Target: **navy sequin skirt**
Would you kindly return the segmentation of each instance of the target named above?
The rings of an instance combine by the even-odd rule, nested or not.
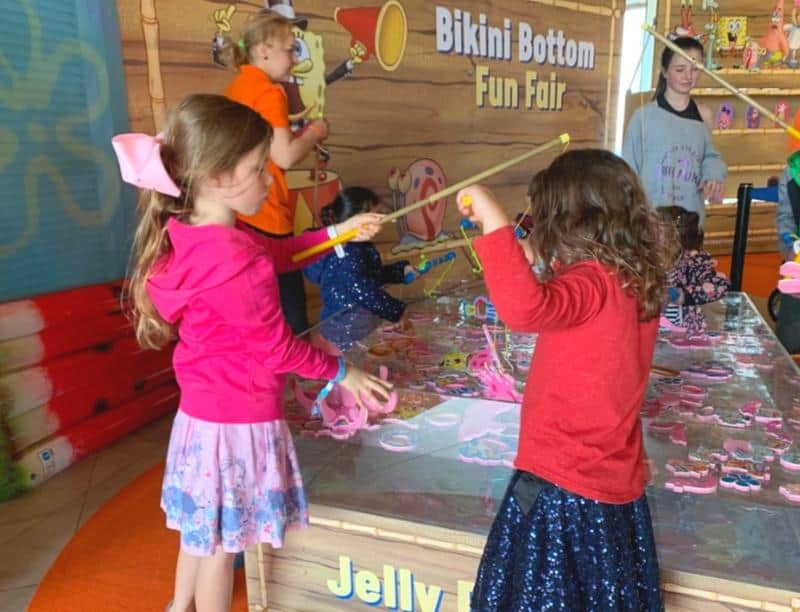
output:
[[[515,471],[488,537],[472,596],[472,608],[474,612],[561,611],[662,611],[664,607],[661,596],[655,544],[646,496],[624,505],[603,504],[568,492],[527,472]]]

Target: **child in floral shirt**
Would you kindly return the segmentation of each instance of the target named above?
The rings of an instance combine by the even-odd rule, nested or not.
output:
[[[726,277],[715,269],[715,262],[707,251],[702,249],[703,239],[703,232],[699,225],[699,215],[678,206],[659,207],[658,212],[667,222],[675,225],[681,244],[682,250],[674,266],[668,275],[668,287],[669,301],[662,314],[662,326],[672,329],[684,329],[689,336],[702,335],[706,330],[706,322],[700,306],[721,299],[730,290],[730,283]]]

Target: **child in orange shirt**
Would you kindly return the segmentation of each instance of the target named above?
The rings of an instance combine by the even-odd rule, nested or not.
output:
[[[293,137],[289,124],[288,103],[285,91],[278,83],[287,80],[295,63],[295,41],[290,21],[275,13],[266,13],[255,16],[247,23],[241,37],[235,42],[228,40],[225,49],[229,65],[233,63],[239,70],[237,77],[225,91],[226,96],[253,109],[272,125],[273,135],[267,166],[273,179],[268,196],[261,210],[253,215],[241,218],[252,227],[271,237],[284,237],[293,233],[293,219],[289,204],[288,189],[284,172],[306,157],[328,134],[328,123],[324,120],[313,120],[301,135]],[[308,328],[303,280],[300,271],[279,275],[282,310],[295,335]]]

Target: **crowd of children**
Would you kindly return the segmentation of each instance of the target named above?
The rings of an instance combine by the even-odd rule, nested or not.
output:
[[[142,188],[130,286],[137,336],[143,347],[159,348],[175,340],[174,366],[182,397],[170,439],[161,499],[168,526],[181,534],[171,611],[227,610],[232,596],[232,555],[257,542],[280,547],[286,530],[307,525],[308,508],[293,443],[283,415],[282,396],[287,373],[339,382],[359,400],[372,395],[385,399],[392,385],[294,336],[307,326],[300,268],[321,288],[323,319],[356,305],[392,322],[402,319],[406,305],[381,289],[386,283],[401,283],[411,270],[407,260],[386,266],[369,240],[379,230],[378,195],[364,188],[345,189],[322,213],[323,228],[293,236],[284,171],[299,161],[328,135],[328,123],[316,120],[300,136],[290,133],[285,95],[277,84],[288,76],[295,60],[291,23],[274,13],[256,16],[228,49],[239,74],[223,96],[191,95],[174,107],[159,138],[125,134],[114,139],[123,177]],[[523,245],[503,207],[487,189],[473,185],[458,194],[458,210],[484,231],[475,243],[492,303],[511,330],[539,333],[523,401],[516,468],[490,532],[473,592],[473,610],[662,610],[657,557],[645,490],[647,478],[639,410],[646,390],[662,307],[669,324],[693,334],[704,330],[697,305],[720,297],[727,287],[702,248],[703,198],[719,198],[726,169],[711,145],[702,110],[689,97],[698,76],[684,59],[666,52],[662,58],[662,82],[654,102],[634,113],[625,146],[624,160],[607,151],[588,149],[564,153],[531,179]],[[292,254],[354,229],[358,237],[340,248],[294,264]],[[702,62],[702,46],[679,43]],[[680,235],[681,253],[670,252],[674,231]]]

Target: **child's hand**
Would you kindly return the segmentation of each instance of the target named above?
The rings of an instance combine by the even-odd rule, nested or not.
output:
[[[338,234],[341,235],[355,229],[359,231],[353,241],[368,241],[379,232],[380,228],[379,224],[384,215],[373,213],[361,213],[352,217],[341,223],[335,226]]]
[[[685,298],[685,294],[683,289],[675,287],[668,287],[667,290],[668,297],[667,299],[668,303],[680,305],[684,303]]]
[[[409,284],[413,282],[419,277],[419,274],[415,268],[410,265],[405,265],[403,272],[404,283]]]
[[[479,185],[474,185],[459,191],[456,199],[459,211],[471,221],[483,225],[484,235],[499,228],[510,224],[508,217],[499,204],[492,193],[487,189]]]
[[[317,119],[312,121],[309,125],[309,131],[315,135],[317,142],[321,142],[325,140],[329,133],[329,122],[325,119]]]
[[[345,388],[353,395],[358,406],[366,409],[362,398],[362,394],[371,395],[375,403],[384,404],[389,400],[389,393],[393,387],[393,384],[376,376],[370,374],[354,366],[348,364],[345,376],[340,383]],[[383,397],[383,401],[378,400]]]
[[[724,185],[722,182],[709,180],[701,183],[700,187],[703,193],[704,198],[712,203],[721,202],[723,195]]]

